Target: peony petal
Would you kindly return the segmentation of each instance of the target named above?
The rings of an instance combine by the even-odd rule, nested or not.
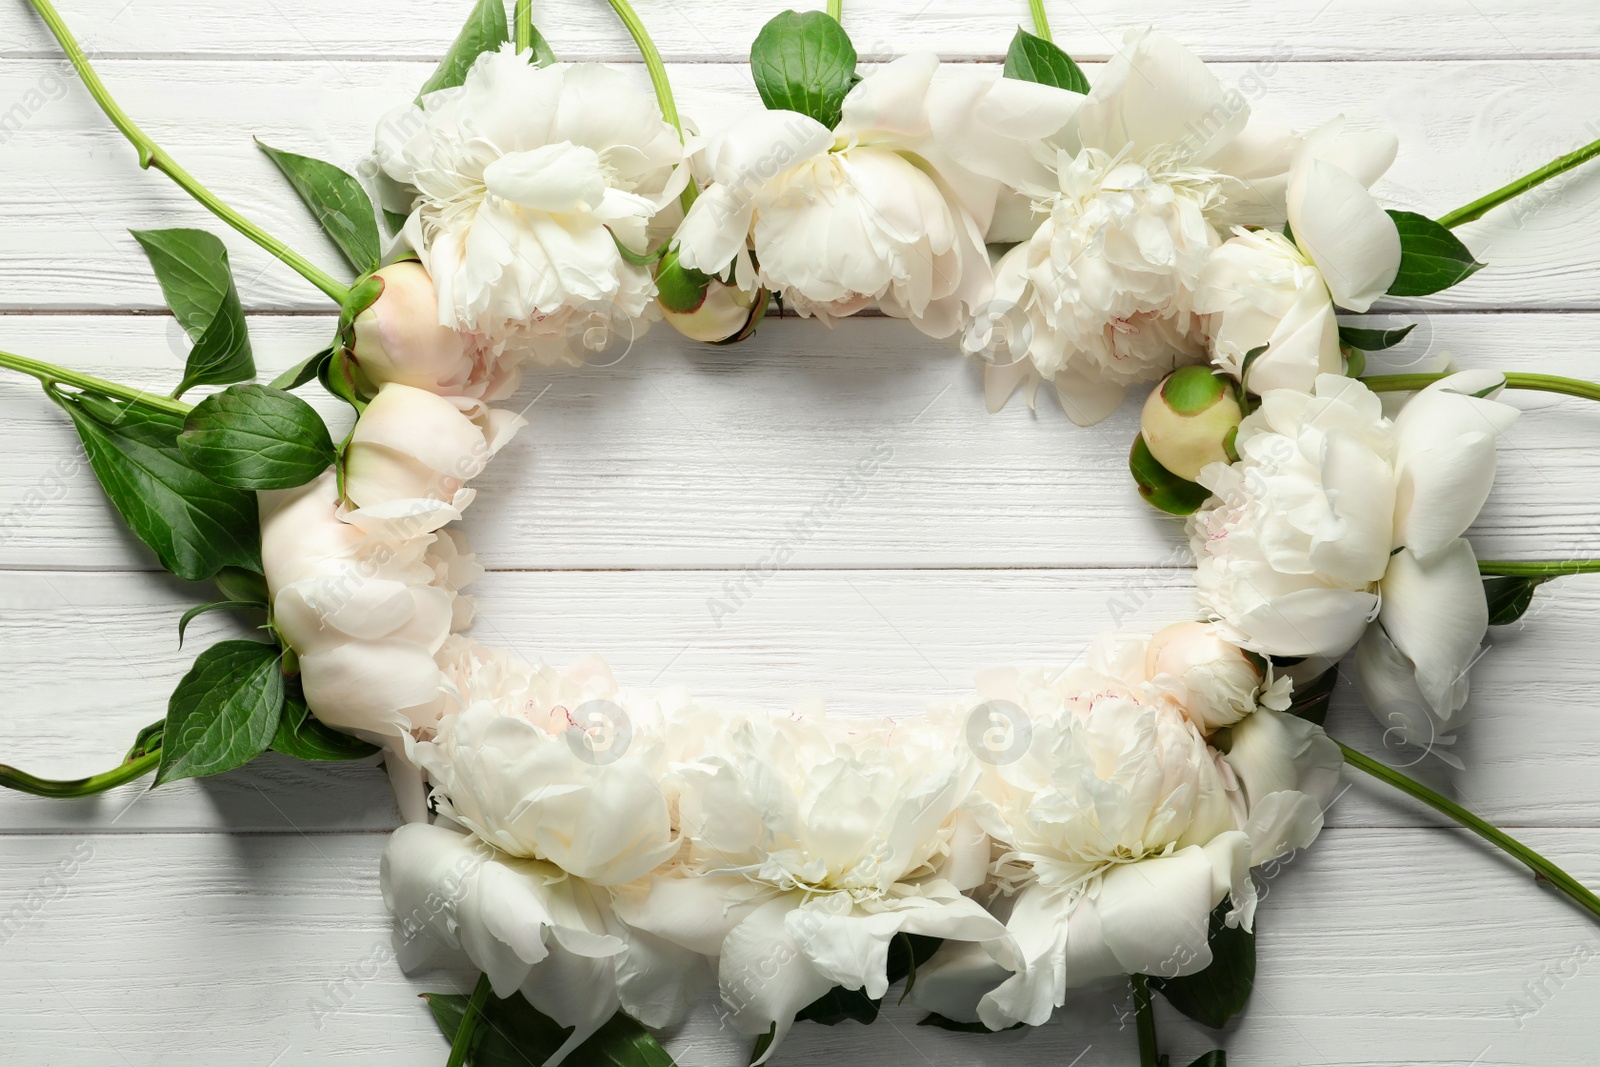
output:
[[[1493,487],[1496,470],[1496,440],[1486,433],[1468,433],[1445,441],[1436,447],[1410,455],[1399,472],[1393,547],[1405,547],[1420,561],[1426,562],[1458,540],[1475,520]]]
[[[1215,890],[1214,863],[1201,846],[1190,846],[1173,854],[1115,866],[1104,875],[1096,902],[1104,940],[1126,973],[1141,973],[1172,977],[1196,973],[1210,964],[1212,958],[1208,938],[1210,912],[1222,898]]]
[[[1288,214],[1296,243],[1319,268],[1337,305],[1353,311],[1364,312],[1391,286],[1399,268],[1401,249],[1397,227],[1359,180],[1333,164],[1312,158],[1302,158],[1296,165],[1288,187]]]
[[[1415,668],[1417,686],[1436,717],[1455,725],[1468,693],[1468,669],[1476,660],[1488,626],[1487,601],[1471,544],[1461,538],[1423,563],[1407,549],[1395,554],[1381,587],[1382,605],[1378,620],[1397,649]]]
[[[1184,158],[1202,162],[1218,151],[1247,125],[1250,108],[1237,93],[1230,94],[1199,58],[1167,36],[1149,31],[1129,31],[1122,47],[1100,74],[1079,113],[1079,134],[1084,146],[1102,149],[1113,156],[1127,147],[1138,157],[1156,151],[1177,152]]]
[[[834,986],[808,961],[786,926],[787,917],[800,905],[800,894],[787,894],[760,905],[735,926],[724,941],[719,966],[719,985],[723,1002],[732,1013],[732,1023],[739,1032],[753,1036],[771,1031],[773,1036],[767,1051],[755,1064],[766,1063],[792,1027],[797,1012]]]
[[[1355,658],[1358,683],[1368,708],[1386,729],[1385,739],[1391,732],[1404,743],[1418,746],[1459,770],[1464,766],[1460,760],[1444,751],[1456,738],[1448,732],[1453,725],[1435,713],[1418,687],[1415,666],[1398,650],[1380,623],[1370,627],[1357,648]],[[1458,723],[1462,717],[1458,713],[1451,717]]]
[[[1230,620],[1245,634],[1252,649],[1272,655],[1289,656],[1325,656],[1337,658],[1352,648],[1379,609],[1379,597],[1375,594],[1341,589],[1309,588],[1291,592],[1250,609],[1238,620]]]

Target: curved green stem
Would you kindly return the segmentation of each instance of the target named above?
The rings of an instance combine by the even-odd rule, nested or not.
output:
[[[1043,0],[1029,0],[1035,31],[1035,35],[1047,41],[1053,41]]]
[[[1600,559],[1583,560],[1479,561],[1479,571],[1483,575],[1534,578],[1551,578],[1566,575],[1600,573]]]
[[[637,46],[645,63],[664,119],[677,130],[682,139],[682,126],[662,59],[649,34],[628,0],[608,0]],[[686,212],[696,199],[697,191],[692,176],[681,195],[681,203]]]
[[[842,0],[826,0],[826,13],[837,22],[842,20]]]
[[[1129,976],[1133,992],[1140,1061],[1140,1067],[1158,1067],[1159,1059],[1153,1005],[1147,977],[1142,974],[1134,974]]]
[[[531,0],[515,0],[514,13],[514,41],[516,49],[519,53],[532,48],[532,23]]]
[[[465,1063],[475,1035],[478,1021],[491,990],[488,974],[481,974],[466,1007],[462,1020],[453,1040],[450,1054],[446,1067],[462,1067]]]
[[[1512,199],[1554,177],[1600,155],[1600,139],[1571,153],[1567,154],[1495,191],[1437,219],[1441,225],[1450,228],[1478,219],[1489,210]]]
[[[36,378],[45,385],[58,384],[69,385],[141,404],[147,407],[184,418],[192,409],[192,405],[167,397],[138,390],[131,387],[48,363],[0,351],[0,366],[18,371]]]
[[[142,169],[153,167],[167,175],[201,204],[239,232],[294,269],[342,307],[348,295],[348,288],[224,203],[190,175],[133,122],[112,98],[83,51],[49,0],[28,0],[58,41],[89,92],[104,112],[136,149]]]
[[[81,797],[103,792],[139,778],[155,769],[162,753],[159,747],[154,750],[127,762],[111,771],[77,780],[54,780],[41,778],[5,765],[0,765],[0,786],[42,797],[59,798]]]
[[[1551,375],[1530,373],[1509,373],[1505,375],[1507,388],[1554,393],[1600,401],[1600,384],[1581,380]],[[1361,377],[1360,381],[1375,392],[1396,391],[1416,391],[1452,375],[1441,373],[1417,373]]]
[[[1373,759],[1337,741],[1347,763],[1423,802],[1506,852],[1596,916],[1600,918],[1600,898],[1555,864],[1481,818],[1426,786]]]

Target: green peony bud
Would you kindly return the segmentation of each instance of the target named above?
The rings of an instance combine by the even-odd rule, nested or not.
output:
[[[1233,461],[1232,443],[1243,414],[1231,379],[1202,366],[1189,366],[1173,371],[1148,397],[1141,414],[1141,433],[1150,454],[1168,472],[1191,483],[1208,463]]]
[[[1178,477],[1155,460],[1141,435],[1136,436],[1129,457],[1130,470],[1143,498],[1154,507],[1173,515],[1188,515],[1196,511],[1210,496],[1209,491],[1198,484]]]
[[[748,293],[697,270],[681,266],[675,249],[664,256],[657,273],[658,302],[668,323],[688,338],[709,343],[731,343],[749,336],[764,315],[769,295],[764,288]]]

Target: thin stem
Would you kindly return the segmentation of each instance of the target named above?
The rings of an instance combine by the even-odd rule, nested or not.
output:
[[[1133,973],[1130,978],[1134,1001],[1140,1060],[1140,1067],[1158,1067],[1159,1061],[1157,1038],[1152,1000],[1146,975]]]
[[[239,232],[297,271],[310,282],[342,306],[348,295],[348,288],[224,203],[190,175],[133,122],[113,99],[50,0],[28,0],[58,41],[88,90],[103,111],[136,149],[142,169],[153,167],[167,175],[201,204]]]
[[[1600,384],[1581,380],[1551,375],[1530,373],[1509,373],[1505,375],[1507,388],[1548,392],[1600,401]],[[1416,373],[1412,374],[1382,375],[1363,377],[1358,379],[1374,392],[1397,391],[1416,391],[1452,375],[1441,373]]]
[[[842,0],[826,0],[826,13],[837,22],[842,21]]]
[[[1035,31],[1035,35],[1047,41],[1053,41],[1043,0],[1029,0]]]
[[[1600,559],[1583,560],[1543,561],[1479,561],[1479,572],[1484,575],[1535,578],[1550,578],[1565,575],[1600,573]]]
[[[111,771],[77,780],[54,780],[41,778],[5,765],[0,765],[0,786],[42,797],[59,798],[80,797],[103,792],[139,778],[153,770],[160,761],[161,751],[159,747],[152,751],[125,763]]]
[[[515,0],[514,15],[514,41],[516,49],[519,53],[532,48],[532,0]]]
[[[637,45],[648,71],[664,119],[677,130],[682,140],[682,126],[662,59],[647,30],[627,0],[608,0]],[[692,177],[679,198],[686,213],[697,197],[697,190]]]
[[[475,1035],[477,1023],[491,990],[490,982],[487,974],[482,974],[479,979],[466,1007],[461,1023],[455,1035],[446,1067],[462,1067],[465,1063]]]
[[[112,396],[180,417],[185,417],[192,409],[192,405],[167,397],[138,390],[128,386],[71,370],[52,364],[0,351],[0,367],[12,369],[34,377],[46,385],[63,384]]]
[[[1439,223],[1449,229],[1477,219],[1493,208],[1516,197],[1544,182],[1593,158],[1600,156],[1600,139],[1542,167],[1493,192],[1439,218]]]
[[[1600,918],[1600,898],[1555,864],[1484,820],[1429,788],[1386,765],[1370,758],[1339,742],[1347,763],[1419,800],[1455,821],[1506,852],[1596,916]]]

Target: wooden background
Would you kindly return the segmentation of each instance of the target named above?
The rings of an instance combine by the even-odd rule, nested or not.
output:
[[[684,683],[710,695],[778,706],[818,693],[843,710],[908,712],[965,687],[984,665],[1069,659],[1112,623],[1157,627],[1193,611],[1180,525],[1143,509],[1124,472],[1135,409],[1081,431],[1049,404],[985,415],[974,368],[902,323],[864,318],[830,331],[815,322],[770,319],[755,342],[728,349],[692,347],[660,327],[608,369],[529,376],[530,425],[487,474],[466,525],[491,572],[480,589],[483,633],[532,657],[605,652],[626,684]],[[416,993],[467,988],[462,970],[404,977],[391,958],[376,861],[396,814],[383,773],[370,766],[308,766],[271,756],[221,778],[68,803],[0,796],[0,1061],[7,1065],[438,1065],[447,1053]],[[1248,1012],[1217,1036],[1159,1006],[1163,1042],[1178,1067],[1219,1041],[1235,1066],[1597,1064],[1600,928],[1498,855],[1368,781],[1352,778],[1317,845],[1266,877],[1257,990]],[[1438,215],[1600,134],[1600,17],[1590,0],[1151,0],[1048,0],[1058,40],[1095,75],[1130,26],[1152,23],[1188,43],[1266,115],[1307,127],[1339,112],[1398,130],[1402,155],[1378,190],[1392,205]],[[467,4],[355,0],[64,0],[65,14],[123,105],[190,170],[251,217],[332,268],[339,260],[250,138],[354,166],[380,114],[412,95],[456,31]],[[63,416],[26,380],[0,380],[0,760],[51,776],[86,774],[114,765],[138,728],[157,718],[195,652],[229,625],[203,617],[180,652],[176,618],[210,592],[166,577],[107,509]],[[0,347],[164,391],[177,379],[185,346],[128,228],[218,224],[159,175],[143,175],[22,0],[0,3]],[[1596,885],[1600,878],[1600,718],[1593,707],[1600,582],[1575,578],[1545,588],[1524,622],[1496,632],[1479,667],[1460,775],[1430,760],[1414,770]],[[1461,232],[1489,268],[1442,301],[1380,307],[1379,320],[1422,322],[1397,359],[1418,366],[1447,353],[1465,366],[1600,376],[1600,167],[1562,180]],[[1600,413],[1579,402],[1523,397],[1528,413],[1501,448],[1501,482],[1473,535],[1481,557],[1600,555]],[[798,1028],[778,1063],[1056,1067],[1136,1062],[1126,995],[1112,989],[1042,1029],[980,1038],[916,1027],[917,1013],[892,1007],[875,1027]],[[640,0],[687,113],[711,130],[758,102],[743,63],[749,39],[779,5]],[[951,61],[995,64],[1026,6],[846,0],[845,21],[865,60],[932,48]],[[334,322],[319,294],[232,233],[225,233],[266,375],[323,345]],[[874,449],[889,460],[731,615],[716,620],[707,602],[769,552]],[[636,54],[602,0],[546,0],[535,17],[560,56],[636,65]],[[668,1040],[684,1067],[744,1064],[746,1051],[705,1008]],[[1419,757],[1385,741],[1346,684],[1330,732],[1395,763]]]

